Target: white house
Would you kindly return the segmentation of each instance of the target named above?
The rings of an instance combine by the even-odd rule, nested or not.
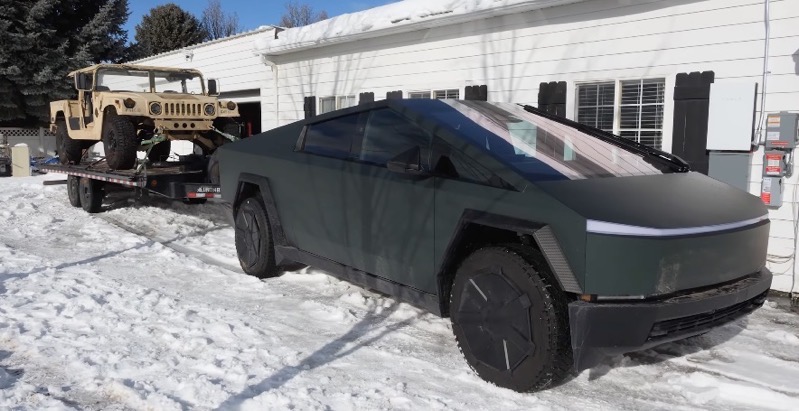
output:
[[[352,105],[363,99],[401,95],[405,98],[465,98],[474,93],[489,100],[543,105],[566,116],[686,157],[698,170],[709,167],[704,139],[709,121],[720,124],[742,120],[762,140],[763,114],[781,111],[799,112],[799,0],[772,0],[407,0],[298,28],[284,29],[266,26],[254,31],[141,60],[148,64],[200,68],[208,77],[219,78],[224,97],[239,102],[248,129],[252,134],[304,118],[308,108],[317,113]],[[771,208],[770,267],[775,274],[774,289],[799,292],[799,284],[794,288],[797,227],[796,174],[784,182],[782,207]],[[703,114],[709,103],[693,91],[709,87],[710,80],[719,90],[726,85],[750,87],[754,119],[732,114],[729,119]],[[742,182],[755,196],[761,193],[762,148],[747,158],[749,172]],[[705,72],[688,77],[681,73]]]

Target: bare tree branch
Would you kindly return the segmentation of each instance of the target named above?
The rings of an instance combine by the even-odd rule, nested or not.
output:
[[[238,17],[235,12],[230,14],[226,13],[222,8],[220,0],[209,0],[208,5],[203,12],[202,19],[202,27],[208,32],[210,39],[216,39],[233,35],[243,30],[239,23]]]
[[[328,18],[328,14],[323,10],[316,12],[309,4],[300,4],[295,0],[291,0],[285,4],[286,11],[282,17],[279,25],[288,28],[305,26]]]

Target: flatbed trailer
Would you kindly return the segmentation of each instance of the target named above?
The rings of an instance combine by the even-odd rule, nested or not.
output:
[[[139,196],[154,195],[170,199],[181,200],[187,203],[202,203],[208,200],[221,200],[221,190],[219,185],[210,182],[207,169],[208,159],[199,155],[181,156],[180,161],[171,161],[148,164],[138,168],[129,170],[111,170],[104,159],[72,164],[42,165],[39,170],[67,175],[67,188],[70,204],[76,207],[80,206],[89,213],[102,212],[102,200],[109,191],[132,191]]]

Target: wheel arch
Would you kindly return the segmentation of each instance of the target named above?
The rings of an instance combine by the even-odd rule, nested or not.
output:
[[[437,271],[437,281],[440,311],[443,317],[449,316],[450,293],[457,269],[463,259],[472,252],[484,246],[514,243],[526,245],[538,250],[545,258],[544,262],[549,266],[554,277],[552,282],[562,290],[569,293],[580,294],[582,290],[571,269],[550,226],[545,223],[532,221],[467,209],[463,213],[455,230],[451,237],[440,266]]]
[[[268,178],[262,176],[249,173],[241,173],[237,181],[237,185],[232,205],[234,219],[242,202],[251,196],[258,196],[262,201],[266,209],[267,215],[272,232],[274,247],[278,249],[291,246],[286,237],[274,199]]]

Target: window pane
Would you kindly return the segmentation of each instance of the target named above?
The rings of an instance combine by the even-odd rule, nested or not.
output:
[[[435,100],[436,99],[458,99],[459,97],[459,90],[457,89],[450,89],[448,90],[436,90],[433,92]]]
[[[340,117],[316,124],[310,125],[306,133],[303,151],[316,154],[340,158],[349,158],[351,143],[357,134],[357,126],[359,114],[354,114]]]
[[[359,156],[361,161],[377,164],[383,166],[391,159],[408,150],[415,147],[428,148],[431,136],[426,132],[390,109],[381,109],[370,112]]]
[[[409,94],[409,98],[412,99],[429,99],[430,97],[430,92],[410,92]]]
[[[665,79],[646,79],[638,80],[621,81],[622,93],[620,112],[620,135],[652,146],[656,148],[660,148],[663,123],[663,109],[665,90]]]
[[[577,93],[578,95],[577,122],[607,131],[612,132],[614,120],[613,116],[615,96],[615,83],[595,83],[593,84],[584,84],[578,85]]]
[[[337,97],[337,108],[340,109],[351,107],[355,105],[355,97],[353,96],[341,96]]]
[[[317,114],[321,114],[336,110],[335,105],[336,102],[335,97],[323,97],[319,99],[319,109]]]

